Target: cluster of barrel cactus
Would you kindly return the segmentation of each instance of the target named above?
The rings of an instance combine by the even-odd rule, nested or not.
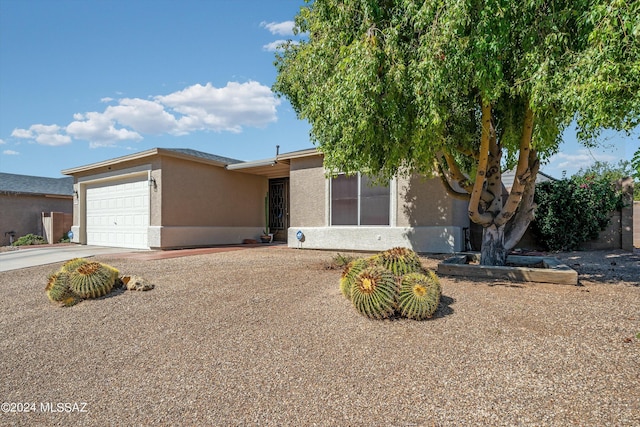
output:
[[[101,297],[111,292],[116,287],[121,286],[121,281],[119,278],[119,271],[109,265],[97,262],[90,262],[81,258],[76,258],[66,262],[57,272],[50,275],[45,290],[49,299],[54,302],[66,307],[74,305],[84,299]]]
[[[432,317],[438,308],[441,295],[441,287],[437,276],[433,271],[424,269],[417,254],[408,248],[396,247],[367,258],[359,258],[352,261],[344,268],[340,281],[340,290],[343,295],[352,302],[357,311],[369,318],[382,319],[398,315],[404,317],[416,320],[424,320]]]

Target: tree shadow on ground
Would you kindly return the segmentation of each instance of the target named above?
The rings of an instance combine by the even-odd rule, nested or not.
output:
[[[614,251],[588,251],[582,252],[578,251],[556,254],[555,256],[565,263],[569,267],[577,271],[579,276],[579,281],[586,281],[613,284],[618,284],[622,282],[633,286],[640,287],[640,254],[638,250],[633,252],[616,250]]]

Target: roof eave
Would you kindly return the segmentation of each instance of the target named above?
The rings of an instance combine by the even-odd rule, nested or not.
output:
[[[102,167],[111,166],[156,155],[160,155],[170,157],[192,161],[208,164],[220,167],[226,167],[227,163],[220,161],[198,157],[161,148],[154,148],[148,150],[99,162],[73,168],[65,169],[60,172],[64,175],[73,175],[78,173],[85,172]]]

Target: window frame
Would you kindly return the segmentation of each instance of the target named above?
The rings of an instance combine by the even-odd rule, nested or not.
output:
[[[391,227],[394,219],[393,210],[394,206],[393,199],[395,196],[392,185],[394,181],[394,179],[387,180],[388,198],[388,207],[387,218],[388,220],[386,224],[362,224],[362,185],[366,185],[363,181],[363,177],[368,178],[366,174],[359,173],[349,176],[345,173],[338,173],[337,176],[342,176],[348,178],[357,178],[357,192],[356,196],[357,208],[357,219],[356,224],[334,224],[334,213],[333,182],[334,178],[333,176],[329,178],[328,188],[329,192],[328,196],[329,205],[328,214],[328,225],[331,227]]]

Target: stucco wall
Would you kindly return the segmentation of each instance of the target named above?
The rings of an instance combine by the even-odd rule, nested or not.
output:
[[[320,156],[291,159],[290,178],[290,222],[292,226],[301,227],[320,227],[328,225],[326,217],[326,182],[322,160]]]
[[[61,212],[70,214],[73,210],[73,202],[71,197],[64,198],[22,195],[0,195],[0,245],[9,245],[10,241],[9,235],[4,234],[14,230],[16,239],[29,233],[43,235],[42,218],[41,216],[42,212]]]
[[[161,166],[162,170],[158,186],[162,194],[162,226],[204,226],[227,227],[264,227],[264,200],[268,187],[268,181],[265,177],[229,171],[224,168],[172,158],[163,158]]]
[[[392,181],[393,194],[397,196],[392,202],[391,226],[366,227],[362,226],[330,226],[328,218],[328,188],[321,157],[315,156],[298,159],[292,159],[290,176],[291,196],[291,224],[288,235],[289,246],[302,248],[346,250],[366,250],[375,251],[387,249],[394,246],[406,246],[420,252],[448,253],[462,250],[464,246],[464,228],[468,226],[467,209],[466,205],[447,196],[440,182],[436,180],[426,180],[420,177],[402,178]],[[297,239],[297,232],[302,232],[304,236],[302,242]]]
[[[435,178],[429,179],[416,175],[406,178],[402,177],[397,179],[398,191],[397,216],[397,226],[452,226],[469,227],[469,221],[467,213],[468,207],[466,202],[449,197],[439,179]]]

